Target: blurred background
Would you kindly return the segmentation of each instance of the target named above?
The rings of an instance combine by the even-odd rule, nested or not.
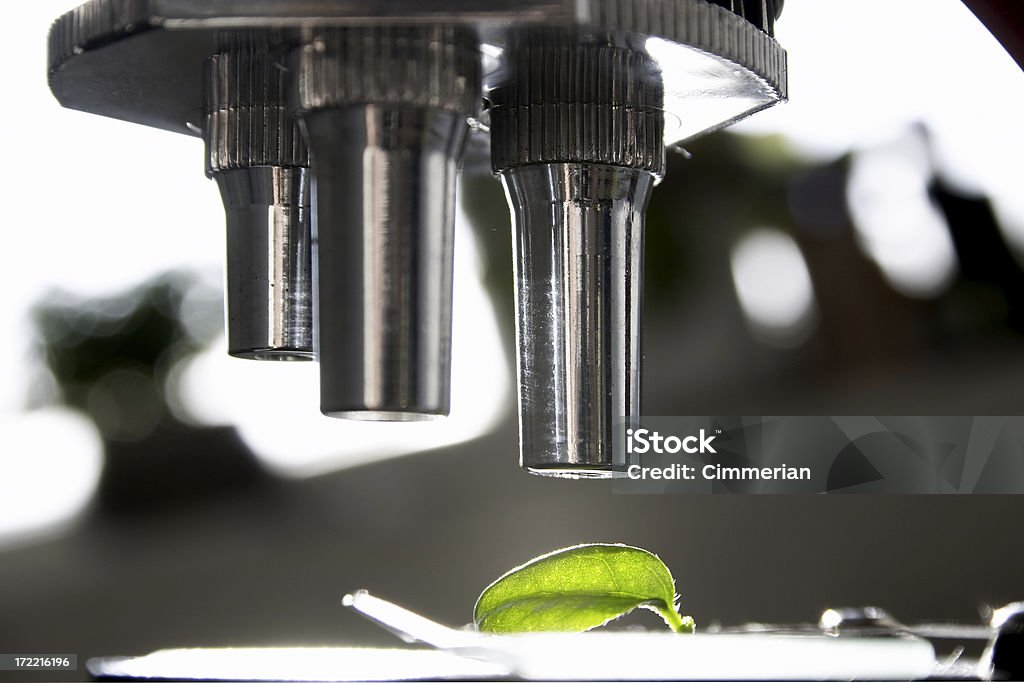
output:
[[[685,611],[700,624],[815,620],[827,606],[878,604],[903,620],[979,621],[982,607],[1024,599],[1023,499],[1016,496],[613,496],[608,482],[545,480],[519,471],[514,391],[511,246],[507,208],[499,184],[490,177],[464,177],[457,229],[452,417],[432,424],[355,424],[319,417],[313,364],[264,364],[228,358],[222,333],[223,215],[216,187],[203,176],[201,141],[59,108],[45,85],[45,36],[51,21],[78,2],[40,0],[11,8],[0,29],[9,57],[2,66],[4,143],[9,152],[4,232],[8,294],[0,299],[0,332],[8,341],[0,375],[0,652],[129,655],[178,646],[393,644],[395,639],[340,607],[341,594],[362,587],[442,622],[464,624],[481,589],[505,570],[556,547],[589,541],[621,541],[657,551],[676,575]],[[1024,404],[1024,129],[1024,72],[960,0],[790,0],[776,30],[790,57],[790,103],[675,150],[649,210],[645,272],[644,413],[651,415],[1019,415]]]

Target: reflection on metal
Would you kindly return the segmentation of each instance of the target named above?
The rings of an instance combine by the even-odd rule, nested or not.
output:
[[[297,360],[313,358],[312,291],[308,155],[297,126],[287,109],[285,79],[267,50],[243,44],[241,48],[224,50],[206,62],[203,136],[206,147],[207,174],[218,182],[227,218],[227,245],[226,292],[228,351],[234,356],[268,360]]]
[[[409,421],[384,425],[369,421],[325,419],[319,414],[319,368],[313,363],[291,364],[238,362],[226,356],[220,348],[210,348],[178,365],[170,375],[167,394],[181,420],[206,425],[233,424],[259,461],[272,473],[289,478],[304,478],[423,451],[449,448],[487,434],[508,417],[511,392],[509,366],[494,305],[482,283],[482,263],[472,230],[456,203],[455,240],[459,250],[455,265],[452,310],[452,399],[450,416],[442,420]],[[267,396],[288,397],[280,401],[267,401]]]
[[[639,413],[640,352],[639,347],[644,215],[653,186],[665,169],[662,77],[651,60],[640,52],[548,32],[532,31],[515,45],[506,82],[491,92],[492,164],[502,179],[514,219],[517,339],[522,466],[532,473],[565,477],[608,477],[624,469],[626,463],[613,461],[612,432],[614,421]]]
[[[454,192],[463,149],[470,137],[490,139],[492,168],[507,188],[516,224],[523,465],[535,473],[610,476],[610,421],[638,412],[643,212],[652,187],[664,171],[664,146],[716,129],[786,99],[786,56],[770,34],[782,4],[776,0],[712,3],[701,0],[539,0],[469,4],[458,0],[289,2],[93,0],[57,20],[50,33],[50,87],[64,106],[207,138],[209,167],[224,193],[229,229],[229,335],[232,354],[260,358],[307,358],[312,347],[320,364],[321,410],[328,415],[371,420],[417,420],[446,415],[449,409]],[[309,160],[291,117],[300,119]]]
[[[413,27],[393,29],[331,29],[312,33],[296,58],[297,104],[314,159],[316,213],[318,354],[321,377],[321,411],[328,415],[369,420],[414,420],[448,415],[450,402],[451,317],[455,180],[469,126],[468,119],[478,113],[479,56],[473,34],[459,28]]]
[[[626,466],[613,460],[612,431],[616,419],[639,414],[640,351],[639,346],[643,235],[643,216],[655,179],[650,172],[599,164],[564,163],[527,165],[508,170],[502,177],[514,213],[518,359],[522,465],[533,473],[567,477],[607,477]]]

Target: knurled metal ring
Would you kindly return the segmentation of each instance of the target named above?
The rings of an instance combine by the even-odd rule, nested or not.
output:
[[[375,104],[432,108],[473,116],[480,110],[481,57],[474,31],[458,26],[407,26],[403,27],[373,27],[333,28],[317,30],[305,39],[294,56],[296,108],[299,112],[357,104]]]
[[[241,49],[219,53],[207,60],[204,68],[205,110],[203,137],[206,147],[206,170],[208,177],[225,170],[259,166],[304,167],[309,165],[308,152],[296,120],[289,112],[286,76],[278,60],[268,52]]]
[[[659,175],[664,173],[664,119],[662,82],[655,64],[645,53],[621,47],[581,42],[571,35],[550,31],[536,31],[527,36],[513,50],[508,76],[489,95],[493,171],[498,173],[515,166],[534,163],[589,162],[643,169]]]

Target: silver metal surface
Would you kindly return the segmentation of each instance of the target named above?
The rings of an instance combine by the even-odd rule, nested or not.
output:
[[[521,447],[521,465],[532,473],[568,477],[608,477],[625,466],[613,458],[612,430],[615,420],[638,413],[641,352],[639,348],[644,213],[656,176],[646,171],[615,166],[574,163],[554,163],[517,166],[501,175],[514,216],[514,236]]]
[[[657,63],[642,50],[618,46],[612,37],[581,35],[575,31],[562,29],[533,29],[522,32],[511,45],[501,81],[488,92],[492,145],[492,166],[496,174],[519,165],[553,162],[590,162],[642,169],[660,176],[664,171],[664,93],[661,72]]]
[[[509,60],[506,82],[491,91],[492,161],[503,182],[513,215],[516,293],[521,465],[532,473],[565,477],[606,477],[626,468],[624,462],[616,462],[612,427],[639,414],[640,352],[639,348],[644,214],[653,186],[664,170],[664,125],[662,80],[657,66],[644,52],[617,46],[608,40],[550,28],[525,32]]]
[[[304,360],[313,358],[312,279],[310,209],[310,179],[307,151],[299,130],[288,109],[285,77],[268,51],[246,48],[223,51],[206,61],[204,137],[207,175],[217,180],[227,216],[227,245],[226,292],[228,352],[234,356],[264,360]]]
[[[310,329],[321,374],[321,410],[328,415],[373,420],[423,419],[447,414],[450,398],[453,203],[457,173],[468,136],[491,137],[491,167],[504,183],[515,215],[522,463],[529,471],[564,476],[608,476],[616,471],[611,445],[612,423],[638,413],[639,330],[643,211],[664,165],[664,147],[732,123],[786,98],[786,54],[771,36],[781,0],[388,0],[93,0],[57,20],[50,32],[48,73],[51,89],[64,106],[206,138],[208,169],[218,180],[229,212],[229,342],[237,355],[304,357]],[[258,79],[204,89],[202,65],[223,56],[228,43],[234,51],[258,52],[260,64],[223,73]],[[310,162],[287,156],[298,150],[288,115],[301,119]],[[237,98],[255,83],[265,84],[266,103]],[[314,307],[307,326],[302,292],[311,273]],[[300,229],[312,215],[312,236]],[[312,240],[312,264],[303,259]]]
[[[219,49],[217,38],[226,31],[263,29],[274,34],[271,42],[294,43],[304,29],[327,26],[388,26],[433,23],[472,27],[494,60],[484,77],[488,88],[502,70],[509,42],[522,30],[532,27],[575,27],[598,33],[615,34],[620,42],[646,52],[658,61],[666,81],[667,142],[677,142],[737,120],[786,99],[786,53],[770,34],[729,10],[702,0],[389,0],[385,3],[368,0],[253,0],[92,0],[58,18],[49,34],[48,74],[51,90],[63,106],[196,136],[202,124],[202,63]]]
[[[458,159],[466,134],[465,117],[440,110],[364,105],[310,112],[304,119],[314,156],[316,217],[314,223],[318,280],[315,303],[318,323],[317,355],[320,365],[322,412],[330,416],[371,420],[415,420],[443,416],[449,413],[454,191]]]
[[[227,221],[227,248],[226,289],[228,349],[233,356],[260,360],[307,360],[313,357],[313,338],[310,225],[310,174],[307,168],[258,166],[221,172],[215,175],[224,204]]]
[[[473,34],[456,28],[409,27],[398,29],[333,29],[307,36],[295,59],[296,100],[312,153],[316,181],[314,191],[317,288],[316,307],[321,385],[321,409],[326,415],[366,420],[419,420],[448,415],[450,402],[451,320],[455,181],[469,126],[467,119],[478,108],[479,59]]]

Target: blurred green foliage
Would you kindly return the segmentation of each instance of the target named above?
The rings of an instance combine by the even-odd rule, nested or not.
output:
[[[162,386],[165,374],[175,362],[200,350],[219,332],[222,317],[219,293],[203,292],[201,296],[193,296],[203,286],[194,274],[174,272],[160,275],[132,289],[106,297],[87,298],[60,291],[53,291],[32,308],[32,317],[37,333],[37,352],[51,373],[59,390],[59,400],[90,415],[108,438],[118,430],[108,416],[112,410],[120,414],[121,420],[146,414],[148,422],[159,421],[168,412]]]

